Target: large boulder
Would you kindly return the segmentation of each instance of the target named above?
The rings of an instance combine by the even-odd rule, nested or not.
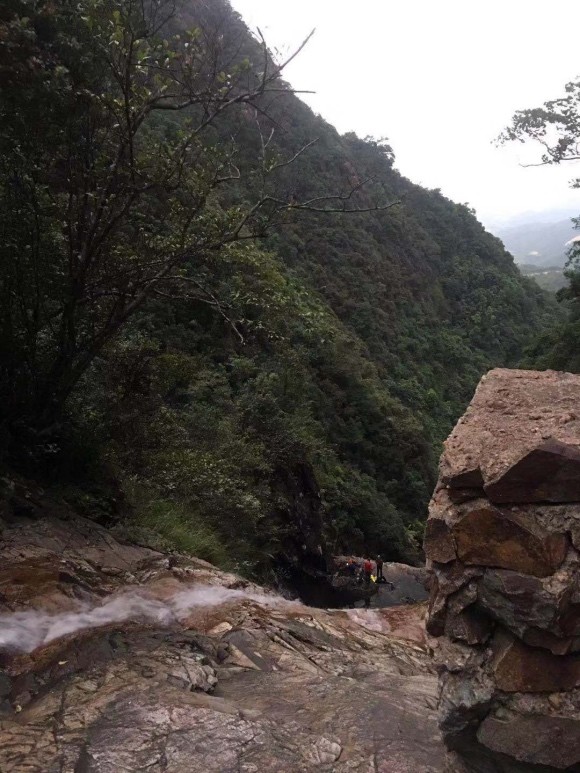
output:
[[[425,538],[425,551],[431,575],[431,595],[426,629],[441,640],[438,654],[441,694],[439,708],[440,726],[449,751],[450,771],[580,771],[580,481],[580,375],[498,369],[483,378],[467,411],[446,442],[440,466],[440,479],[431,503]]]
[[[572,374],[549,371],[542,372],[521,370],[495,369],[482,379],[470,405],[446,442],[441,464],[441,481],[452,489],[484,488],[490,500],[495,502],[580,501],[580,418],[579,377]]]
[[[426,529],[425,547],[427,558],[437,563],[446,563],[458,559],[464,564],[512,569],[540,577],[549,576],[561,566],[567,553],[569,539],[566,532],[566,524],[555,520],[547,526],[539,520],[533,507],[497,507],[483,497],[460,503],[453,502],[447,489],[439,489],[434,496],[430,508],[430,516]]]

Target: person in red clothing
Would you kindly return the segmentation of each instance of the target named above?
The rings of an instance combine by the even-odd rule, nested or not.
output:
[[[363,562],[363,577],[365,585],[370,585],[373,566],[372,567],[372,562],[369,557],[366,557]]]

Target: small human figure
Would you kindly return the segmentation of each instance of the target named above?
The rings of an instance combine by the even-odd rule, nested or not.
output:
[[[381,556],[377,554],[376,561],[376,580],[377,584],[380,583],[385,583],[386,581],[383,574],[383,561]]]
[[[371,582],[372,570],[372,562],[370,558],[366,557],[363,562],[363,576],[364,584],[368,586]]]

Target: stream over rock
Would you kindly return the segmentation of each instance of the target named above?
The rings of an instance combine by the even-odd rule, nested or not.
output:
[[[322,610],[281,598],[201,560],[180,556],[167,556],[140,546],[120,544],[107,530],[52,502],[31,487],[26,494],[32,506],[17,513],[3,510],[0,579],[0,770],[4,773],[118,773],[122,771],[252,773],[291,771],[431,772],[443,770],[445,752],[436,723],[437,680],[424,627],[425,604],[377,609]],[[404,593],[412,591],[417,571],[393,567],[395,575],[405,574]]]

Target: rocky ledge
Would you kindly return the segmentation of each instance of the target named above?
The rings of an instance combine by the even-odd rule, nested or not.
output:
[[[450,770],[476,771],[580,771],[580,376],[553,372],[512,371],[499,369],[484,376],[466,413],[444,445],[438,486],[431,503],[424,546],[431,574],[431,592],[427,630],[439,639],[440,687],[440,724],[448,750]]]
[[[317,610],[274,596],[232,574],[221,572],[205,562],[181,556],[169,557],[138,546],[120,544],[109,531],[79,517],[33,490],[18,491],[0,513],[0,770],[9,773],[118,773],[122,771],[252,773],[315,771],[359,771],[366,773],[424,773],[443,770],[445,753],[436,722],[437,680],[424,627],[425,606],[417,605],[380,610]]]

